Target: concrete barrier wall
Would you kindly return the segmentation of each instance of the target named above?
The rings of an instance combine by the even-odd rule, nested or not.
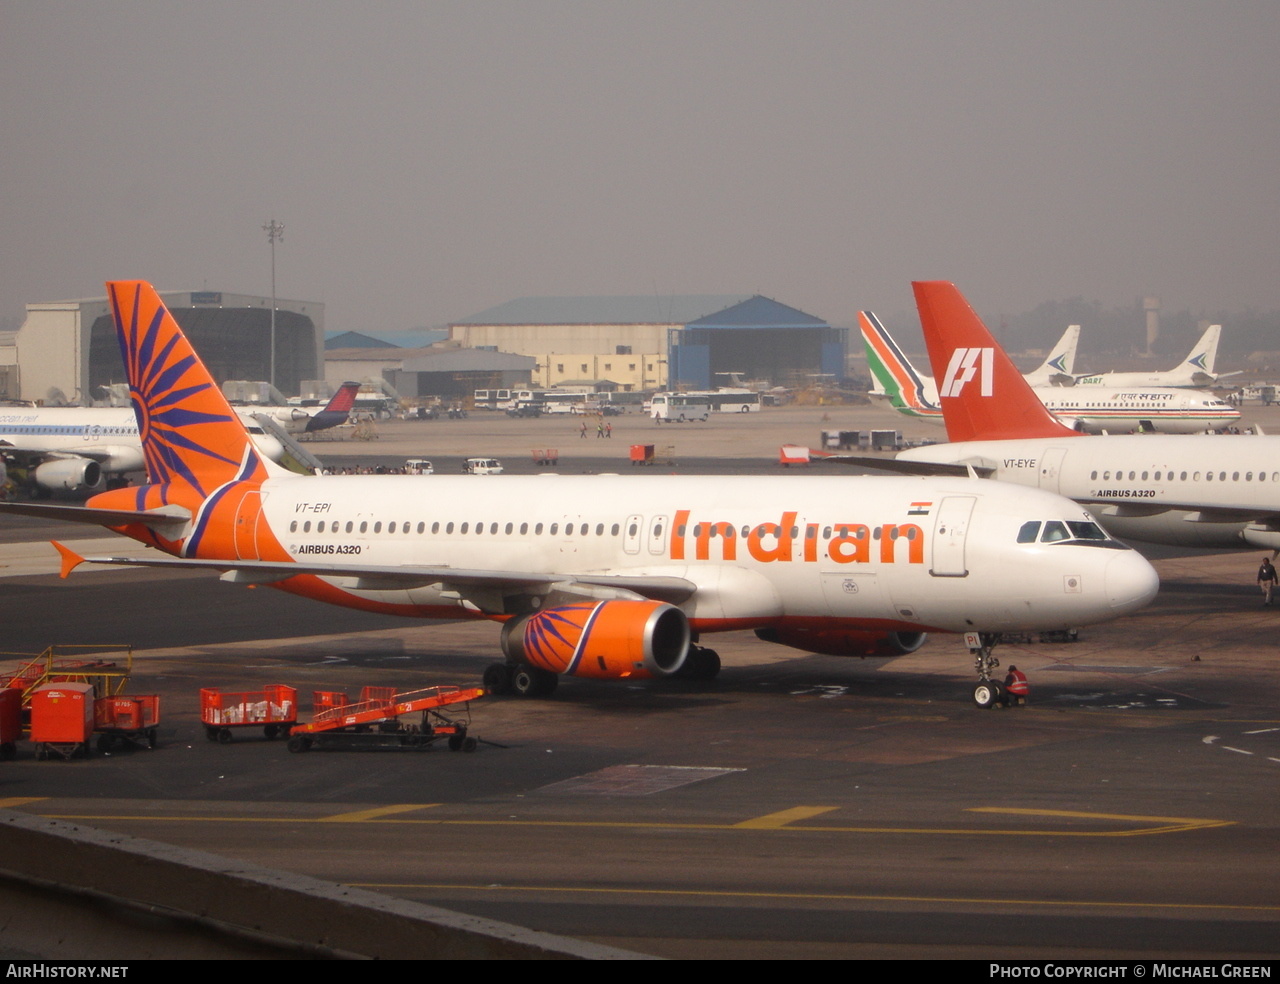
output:
[[[112,959],[270,958],[487,959],[646,959],[643,955],[573,940],[344,886],[240,863],[209,854],[8,811],[0,811],[0,912],[0,956],[13,958]]]

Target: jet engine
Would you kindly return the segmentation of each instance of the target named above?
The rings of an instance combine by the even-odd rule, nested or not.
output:
[[[96,461],[85,458],[65,458],[46,461],[35,468],[31,473],[31,480],[40,488],[46,490],[87,490],[97,487],[102,479],[102,469]]]
[[[653,601],[610,600],[584,602],[552,607],[505,622],[500,643],[509,663],[523,664],[552,673],[594,678],[641,678],[668,676],[680,669],[690,649],[691,633],[685,613],[670,604]]]
[[[834,628],[806,628],[782,627],[755,630],[757,637],[765,641],[826,655],[867,657],[872,656],[894,656],[910,654],[919,649],[927,639],[927,633],[909,632],[884,632],[849,630]]]

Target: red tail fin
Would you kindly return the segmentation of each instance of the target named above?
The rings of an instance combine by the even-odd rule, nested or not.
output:
[[[923,330],[937,384],[949,440],[968,441],[1039,437],[1074,436],[1078,433],[1060,423],[1047,409],[953,283],[935,281],[912,283]]]

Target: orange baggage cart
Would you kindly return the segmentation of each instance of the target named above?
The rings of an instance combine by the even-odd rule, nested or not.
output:
[[[225,693],[216,688],[201,689],[201,720],[205,727],[207,740],[225,743],[232,742],[234,729],[261,727],[265,736],[269,739],[286,736],[297,720],[297,693],[295,688],[283,685],[269,685],[260,691]]]
[[[23,725],[22,716],[22,690],[10,687],[0,690],[0,759],[8,760],[14,758],[16,751],[16,743],[21,737]]]
[[[157,731],[160,718],[160,695],[99,697],[94,703],[94,729],[97,736],[97,751],[106,752],[119,745],[147,743],[148,747],[155,749],[157,741]]]

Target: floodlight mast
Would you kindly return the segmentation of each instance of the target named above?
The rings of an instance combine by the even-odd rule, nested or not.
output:
[[[270,382],[272,387],[276,387],[276,284],[275,261],[275,245],[277,241],[283,241],[283,233],[285,226],[273,218],[261,228],[267,233],[271,251],[271,283],[272,303],[270,317]]]

